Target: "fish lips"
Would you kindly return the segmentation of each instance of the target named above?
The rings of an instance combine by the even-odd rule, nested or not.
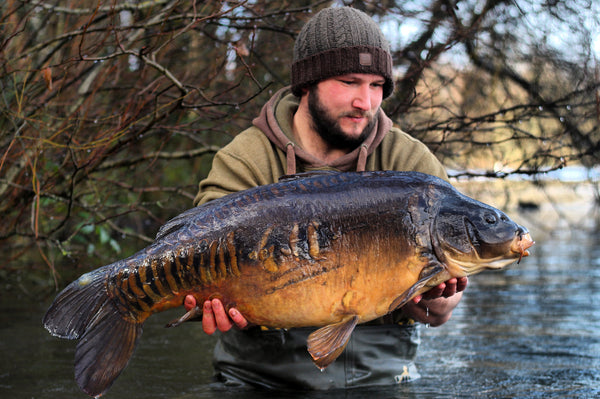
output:
[[[514,253],[519,255],[518,263],[524,257],[530,255],[528,249],[535,244],[529,232],[525,228],[524,231],[516,237],[513,241],[511,245],[511,249]]]

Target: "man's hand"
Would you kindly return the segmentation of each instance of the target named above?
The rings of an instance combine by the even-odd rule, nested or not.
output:
[[[248,322],[245,318],[237,309],[233,308],[229,309],[228,315],[222,304],[222,302],[218,299],[204,301],[202,312],[202,324],[204,332],[208,334],[212,334],[217,330],[224,332],[228,331],[235,325],[240,328],[244,328],[248,326]],[[191,295],[186,295],[184,302],[185,309],[189,311],[197,305],[196,299]]]
[[[468,283],[468,277],[454,278],[440,284],[427,292],[414,298],[403,307],[404,313],[415,320],[434,326],[439,326],[449,320],[454,309],[458,304],[462,297],[462,291],[464,291]]]
[[[445,282],[440,284],[436,287],[421,295],[419,295],[412,300],[415,304],[419,303],[423,299],[427,300],[439,298],[441,297],[448,298],[456,294],[456,293],[464,291],[468,283],[468,277],[463,277],[461,278],[453,278]]]

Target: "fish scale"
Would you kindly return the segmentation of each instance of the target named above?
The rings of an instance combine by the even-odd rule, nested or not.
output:
[[[277,183],[232,194],[180,214],[161,227],[154,243],[128,258],[89,272],[67,286],[57,297],[44,317],[44,326],[55,336],[80,340],[76,350],[75,377],[80,387],[91,396],[103,395],[125,367],[141,334],[144,321],[152,314],[182,305],[186,295],[193,295],[198,303],[218,297],[226,308],[235,306],[250,323],[276,328],[311,327],[320,328],[309,336],[307,348],[317,367],[326,368],[342,352],[355,326],[385,315],[404,305],[412,298],[453,277],[467,276],[486,269],[498,269],[527,255],[527,250],[533,243],[526,229],[513,222],[500,211],[463,195],[442,179],[415,172],[319,172],[288,177]],[[201,308],[195,308],[170,325],[176,325],[201,315]]]

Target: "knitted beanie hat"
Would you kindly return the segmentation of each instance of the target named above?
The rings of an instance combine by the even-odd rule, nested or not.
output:
[[[375,21],[362,11],[349,7],[334,7],[321,10],[305,24],[295,41],[292,68],[292,92],[297,96],[301,96],[301,88],[328,78],[349,73],[361,73],[376,74],[384,77],[383,98],[388,97],[392,93],[394,85],[392,78],[392,59],[389,45]]]

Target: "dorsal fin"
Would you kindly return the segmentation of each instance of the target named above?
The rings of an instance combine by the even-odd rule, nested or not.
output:
[[[334,170],[315,170],[313,171],[304,172],[293,174],[287,175],[283,175],[279,178],[279,182],[285,182],[297,180],[307,178],[319,176],[332,175],[338,174],[341,172]]]
[[[189,220],[195,216],[195,214],[203,212],[206,208],[199,206],[187,210],[167,221],[164,225],[160,227],[158,232],[155,238],[157,240],[161,239],[173,232],[177,230],[182,228]]]
[[[328,325],[317,330],[311,333],[308,338],[307,343],[308,350],[315,364],[322,370],[332,363],[343,351],[348,342],[350,336],[358,322],[358,316],[355,315],[347,317],[339,323]]]

